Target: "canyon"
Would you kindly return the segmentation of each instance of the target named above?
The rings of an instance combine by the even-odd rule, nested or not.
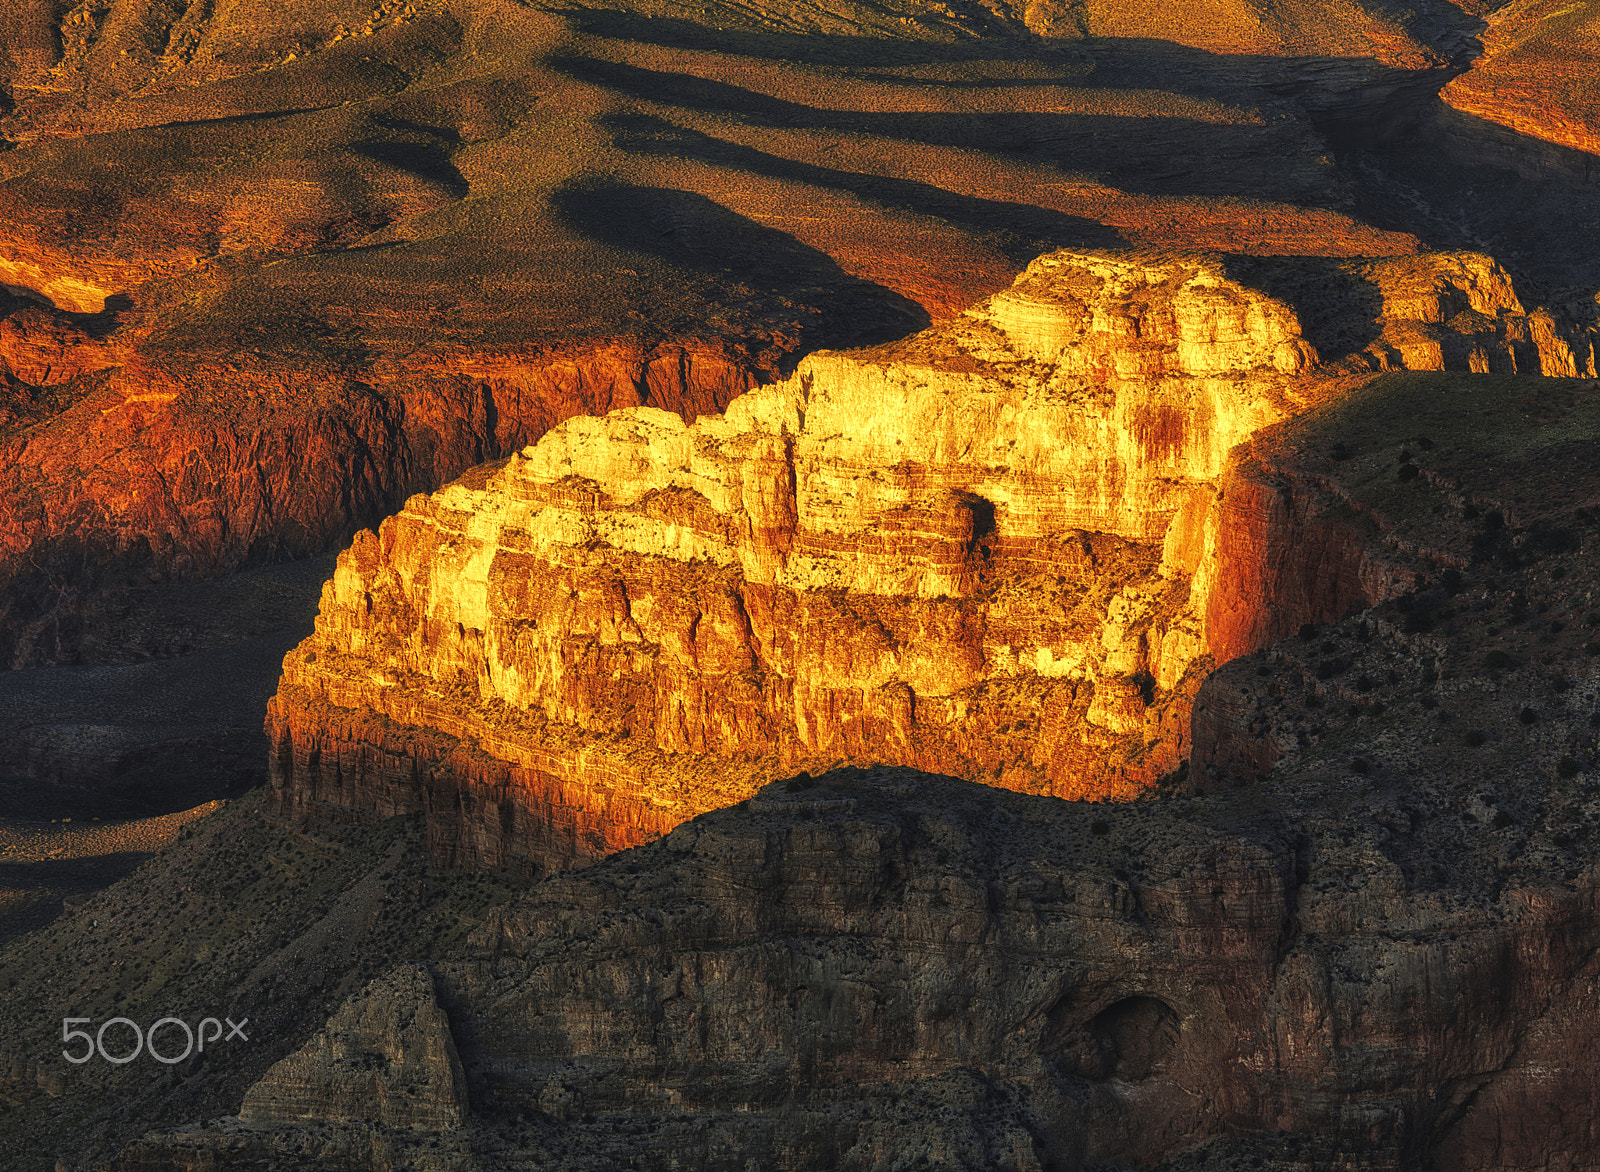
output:
[[[608,1168],[1483,1170],[1594,1168],[1600,683],[1600,404],[1594,4],[1083,2],[330,0],[20,2],[0,26],[0,668],[0,1159],[27,1172]],[[248,1019],[250,1036],[167,1062],[66,1062],[61,1020]]]
[[[887,764],[794,774],[634,847],[504,894],[422,972],[409,960],[355,983],[328,1022],[230,1077],[241,1115],[156,1130],[126,1145],[111,1164],[120,1169],[277,1168],[314,1158],[346,1167],[738,1166],[750,1158],[805,1167],[1160,1168],[1586,1168],[1600,1127],[1587,1061],[1594,1045],[1597,872],[1591,842],[1600,814],[1600,614],[1593,609],[1600,524],[1600,401],[1589,379],[1394,370],[1371,373],[1239,442],[1222,483],[1288,534],[1336,529],[1379,595],[1332,619],[1252,636],[1265,645],[1209,672],[1194,695],[1188,783],[1130,801],[1064,801]],[[308,834],[263,811],[271,790],[233,808],[211,836]],[[336,830],[342,842],[407,829],[416,859],[437,853],[439,828],[414,817]],[[336,1058],[359,1038],[382,1091],[352,1108]],[[62,926],[55,947],[93,948],[88,918]],[[259,982],[230,994],[238,1005],[272,1005]],[[652,473],[637,444],[620,466],[642,481]],[[368,850],[370,876],[393,875],[392,855]],[[370,906],[355,884],[329,916]],[[1092,258],[1056,258],[1064,265],[1127,274]],[[1289,541],[1278,548],[1318,555],[1328,543]],[[1293,571],[1293,560],[1266,554],[1256,564]]]

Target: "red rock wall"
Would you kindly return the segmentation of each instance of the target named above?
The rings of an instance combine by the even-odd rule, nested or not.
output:
[[[647,402],[693,417],[720,408],[754,383],[755,374],[730,355],[669,345],[650,350],[620,345],[569,356],[447,357],[377,369],[373,384],[296,378],[293,371],[200,366],[179,379],[139,358],[120,356],[127,364],[102,374],[81,375],[84,364],[107,361],[104,352],[85,345],[52,351],[10,317],[0,327],[0,356],[14,372],[49,382],[77,372],[78,382],[52,388],[68,408],[0,441],[0,665],[72,662],[76,601],[109,580],[147,575],[204,578],[263,561],[317,554],[394,509],[411,493],[432,490],[470,467],[530,443],[563,419]]]
[[[1248,460],[1230,470],[1222,485],[1218,504],[1216,579],[1210,591],[1206,613],[1207,643],[1218,664],[1266,647],[1297,632],[1303,624],[1325,622],[1373,604],[1388,591],[1387,573],[1368,536],[1351,525],[1321,515],[1312,487],[1275,476]]]

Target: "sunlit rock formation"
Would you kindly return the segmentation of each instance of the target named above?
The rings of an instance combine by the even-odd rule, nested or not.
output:
[[[648,407],[570,421],[504,464],[482,468],[357,539],[325,591],[316,634],[290,656],[269,719],[276,801],[294,814],[430,810],[440,853],[466,864],[579,859],[631,844],[797,768],[853,759],[884,760],[1059,796],[1129,797],[1180,766],[1187,754],[1189,698],[1209,666],[1391,591],[1355,533],[1310,516],[1295,530],[1295,505],[1227,463],[1235,444],[1342,386],[1308,374],[1319,359],[1293,306],[1231,278],[1221,260],[1116,258],[1063,253],[1041,258],[1013,286],[946,325],[880,349],[812,355],[790,380],[749,393],[694,425]],[[1375,338],[1334,370],[1492,361],[1571,363],[1583,331],[1540,344],[1504,275],[1486,258],[1464,256],[1353,267],[1346,276],[1389,316],[1351,327]]]

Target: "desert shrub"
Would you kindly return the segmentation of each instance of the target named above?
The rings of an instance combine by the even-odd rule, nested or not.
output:
[[[1348,659],[1341,657],[1333,657],[1322,661],[1316,667],[1316,677],[1321,680],[1328,680],[1341,674],[1351,666]]]
[[[1560,759],[1557,766],[1557,774],[1563,778],[1570,778],[1576,776],[1580,771],[1580,764],[1570,756],[1564,755]]]
[[[1502,670],[1511,666],[1513,661],[1509,653],[1501,649],[1494,649],[1485,654],[1484,665],[1490,670]]]
[[[1487,738],[1481,730],[1473,729],[1467,731],[1464,735],[1463,740],[1470,747],[1480,747],[1485,743]]]
[[[1538,713],[1533,708],[1524,706],[1518,714],[1518,719],[1524,726],[1530,726],[1537,722],[1538,718]]]
[[[1370,770],[1370,763],[1364,758],[1358,757],[1351,760],[1351,769],[1358,774],[1367,774]]]
[[[1531,543],[1544,552],[1557,553],[1575,550],[1581,546],[1581,537],[1573,530],[1566,527],[1540,524],[1535,526],[1530,535]]]

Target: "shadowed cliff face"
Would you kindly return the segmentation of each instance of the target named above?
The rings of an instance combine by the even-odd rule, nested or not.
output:
[[[1204,785],[1224,785],[1257,777],[1283,762],[1323,760],[1339,751],[1323,744],[1366,745],[1382,756],[1380,745],[1406,728],[1413,743],[1405,769],[1419,780],[1434,774],[1495,772],[1478,748],[1493,743],[1504,768],[1524,752],[1552,772],[1565,760],[1572,777],[1592,766],[1596,626],[1593,561],[1600,480],[1592,453],[1600,422],[1591,383],[1487,378],[1466,381],[1409,374],[1387,376],[1341,401],[1324,405],[1287,426],[1265,430],[1241,450],[1238,473],[1293,523],[1277,527],[1288,537],[1336,527],[1358,538],[1367,572],[1391,582],[1384,605],[1323,629],[1308,625],[1289,639],[1296,614],[1288,613],[1265,642],[1277,645],[1213,673],[1201,690],[1195,709],[1195,777]],[[1259,565],[1286,564],[1283,548],[1262,552]]]
[[[276,801],[285,812],[341,816],[427,809],[440,853],[467,865],[560,865],[632,844],[799,767],[843,759],[890,761],[1058,796],[1133,796],[1188,757],[1188,703],[1208,667],[1398,591],[1392,573],[1353,528],[1316,516],[1227,459],[1237,443],[1387,365],[1547,364],[1593,364],[1593,333],[1571,323],[1538,331],[1497,268],[1480,256],[1432,258],[1339,270],[1361,296],[1325,297],[1312,316],[1325,336],[1372,336],[1366,348],[1312,376],[1315,353],[1292,306],[1227,278],[1218,261],[1132,261],[1058,253],[1035,262],[1010,290],[903,344],[808,358],[789,381],[752,392],[693,426],[649,408],[567,423],[503,465],[487,467],[357,539],[325,591],[316,635],[290,656],[269,719]],[[1310,278],[1287,265],[1271,274],[1279,287]]]
[[[259,1051],[206,1067],[150,1105],[168,1114],[243,1098],[243,1117],[161,1130],[132,1142],[110,1165],[119,1170],[405,1165],[742,1168],[749,1161],[805,1169],[937,1166],[974,1169],[1263,1167],[1281,1172],[1334,1168],[1531,1168],[1588,1150],[1598,1126],[1587,1067],[1594,1040],[1595,880],[1592,861],[1563,871],[1544,852],[1508,850],[1505,828],[1460,820],[1453,786],[1305,776],[1202,797],[1135,804],[1073,804],[885,767],[775,784],[651,843],[496,901],[467,940],[433,943],[425,970],[412,960],[352,985],[342,1008],[288,1023],[259,973],[308,963],[253,932],[236,946],[253,976],[228,987],[207,973],[178,977],[271,1017]],[[295,836],[338,874],[373,868],[325,913],[337,923],[411,885],[405,857],[357,849],[389,823],[338,846]],[[1488,802],[1515,803],[1525,837],[1547,836],[1554,827],[1527,804],[1594,811],[1582,785],[1531,775],[1484,790]],[[136,1081],[127,1071],[39,1068],[71,1097]],[[242,805],[215,828],[271,850],[287,828]],[[96,937],[92,910],[54,929],[48,947],[71,952]],[[44,1020],[63,993],[41,990],[30,1002]],[[180,875],[189,853],[180,845],[167,867]],[[118,1115],[120,1135],[142,1122]]]

